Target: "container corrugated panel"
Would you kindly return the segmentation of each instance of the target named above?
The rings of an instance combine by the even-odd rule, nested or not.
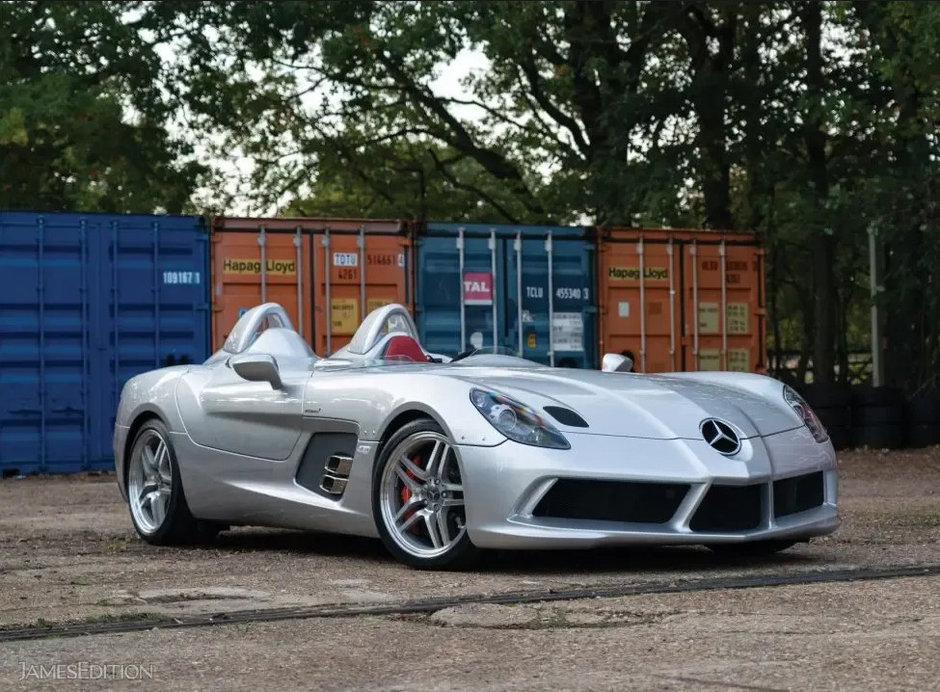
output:
[[[431,352],[451,355],[475,347],[503,347],[522,354],[526,358],[565,367],[595,367],[594,244],[586,229],[577,227],[436,223],[427,223],[415,239],[417,261],[415,311],[423,345]]]
[[[765,348],[766,316],[764,297],[764,252],[757,245],[753,235],[741,233],[722,233],[718,239],[695,239],[686,245],[689,281],[685,281],[683,301],[687,318],[684,357],[686,370],[724,370],[748,372],[764,372],[766,368]]]
[[[728,370],[761,372],[765,368],[764,351],[765,318],[763,284],[763,252],[752,234],[699,230],[608,228],[598,231],[599,353],[632,351],[638,372],[663,372],[687,370]]]
[[[397,302],[410,307],[410,242],[402,222],[394,220],[311,218],[264,218],[214,217],[212,221],[213,344],[219,349],[241,313],[262,302],[274,301],[284,306],[297,329],[320,356],[326,356],[346,345],[366,314],[380,305]]]
[[[200,217],[174,216],[0,212],[0,421],[0,468],[5,473],[66,472],[113,467],[111,445],[115,409],[122,386],[129,378],[141,372],[173,363],[203,361],[208,354],[208,253],[206,228]]]

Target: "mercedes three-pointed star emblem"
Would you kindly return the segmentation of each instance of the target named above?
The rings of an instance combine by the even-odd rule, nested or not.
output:
[[[711,418],[703,420],[700,425],[700,429],[704,439],[710,446],[720,453],[726,456],[732,456],[740,450],[741,446],[741,441],[734,429],[727,423],[721,420]]]

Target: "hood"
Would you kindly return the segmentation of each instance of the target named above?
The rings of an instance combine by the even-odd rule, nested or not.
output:
[[[455,373],[453,368],[447,373],[474,385],[498,391],[536,409],[549,405],[564,406],[577,412],[588,424],[589,428],[569,428],[550,418],[557,429],[573,432],[664,439],[682,438],[701,439],[700,424],[706,418],[716,418],[729,422],[746,438],[773,434],[800,427],[802,423],[782,398],[782,385],[769,378],[746,380],[747,385],[723,384],[694,380],[694,374],[678,377],[546,368],[508,369],[467,367],[465,373]]]

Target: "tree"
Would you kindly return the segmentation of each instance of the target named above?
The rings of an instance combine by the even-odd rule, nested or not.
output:
[[[201,167],[184,161],[189,150],[167,133],[168,111],[159,91],[160,61],[126,19],[126,13],[134,11],[136,3],[104,2],[1,2],[0,13],[0,207],[45,210],[130,211],[153,210],[180,211],[186,203]]]
[[[54,204],[146,204],[156,198],[184,199],[187,151],[167,130],[167,121],[186,125],[185,141],[199,141],[208,158],[238,155],[252,160],[252,201],[296,214],[365,215],[461,220],[729,227],[757,232],[768,248],[770,321],[774,347],[799,351],[799,372],[822,382],[847,381],[850,351],[863,346],[867,325],[867,241],[870,230],[884,243],[889,380],[912,391],[940,375],[940,235],[937,230],[940,100],[940,4],[867,2],[546,1],[542,2],[356,2],[159,2],[19,3],[0,61],[9,89],[0,121],[0,146],[11,161],[43,161],[43,185],[15,181],[26,173],[13,165],[3,175],[21,190],[42,190]],[[469,60],[478,66],[465,76],[461,95],[441,90],[441,73]],[[66,117],[79,106],[98,130],[91,134]],[[90,182],[91,171],[107,171],[107,185]],[[112,146],[89,146],[107,130]],[[59,36],[48,18],[72,29]],[[44,104],[40,94],[59,95]]]

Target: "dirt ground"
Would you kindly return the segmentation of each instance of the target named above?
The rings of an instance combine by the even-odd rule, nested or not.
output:
[[[923,689],[940,678],[940,576],[906,579],[661,594],[510,605],[470,604],[423,614],[322,618],[9,642],[0,647],[0,689],[64,685],[84,689],[158,684],[167,689],[311,688],[440,689],[492,688],[689,689]],[[743,576],[834,573],[852,569],[940,565],[940,448],[902,452],[854,451],[840,454],[842,528],[835,534],[763,560],[734,560],[697,548],[493,554],[479,570],[463,573],[419,573],[394,563],[375,540],[248,528],[225,533],[212,548],[156,549],[136,539],[112,477],[32,478],[0,481],[0,627],[163,617],[324,604],[392,604],[409,599],[654,584]],[[52,664],[149,664],[150,679],[64,680],[68,671],[59,667],[57,680],[27,674],[50,673]]]

